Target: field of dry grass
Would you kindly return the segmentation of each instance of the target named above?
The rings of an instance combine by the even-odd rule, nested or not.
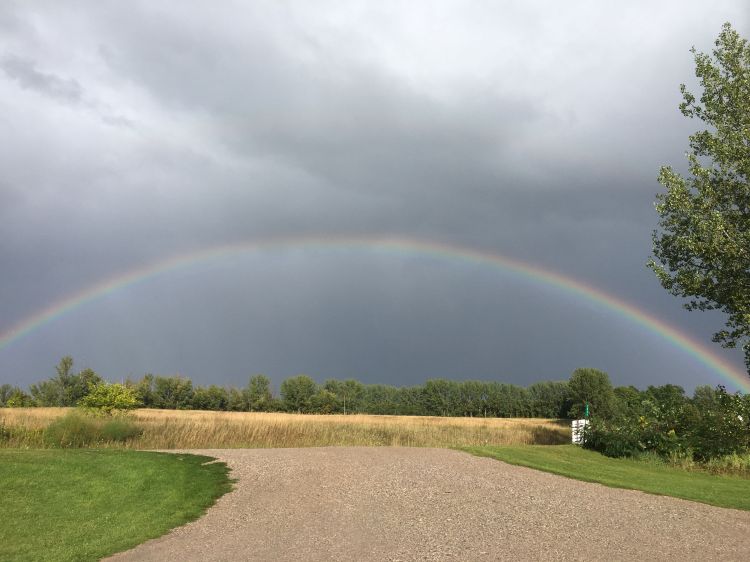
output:
[[[126,444],[129,448],[146,449],[195,448],[241,448],[336,446],[386,446],[441,447],[567,443],[570,439],[570,428],[553,420],[521,418],[464,418],[358,415],[306,415],[298,414],[158,410],[140,409],[131,414],[133,420],[143,431],[141,437]],[[44,447],[43,431],[45,427],[69,410],[65,408],[0,409],[0,432],[5,427],[6,439],[0,439],[0,447]]]

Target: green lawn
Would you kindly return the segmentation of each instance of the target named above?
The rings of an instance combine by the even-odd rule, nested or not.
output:
[[[722,507],[750,510],[750,480],[738,477],[718,476],[697,472],[689,472],[681,469],[630,459],[614,459],[574,445],[552,446],[535,445],[530,446],[472,447],[462,449],[476,455],[490,457],[509,463],[541,470],[581,480],[600,483],[612,487],[634,489],[655,494],[672,496]]]
[[[202,464],[212,459],[200,456],[120,450],[0,450],[0,560],[29,561],[97,560],[104,556],[127,549],[198,517],[232,486],[224,463]]]

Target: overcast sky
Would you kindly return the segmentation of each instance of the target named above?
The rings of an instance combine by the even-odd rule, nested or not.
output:
[[[645,267],[658,217],[653,208],[658,168],[666,163],[684,170],[688,135],[701,126],[678,113],[680,82],[696,91],[691,46],[708,52],[725,21],[750,38],[747,2],[481,2],[115,2],[0,2],[0,333],[88,286],[169,257],[223,244],[306,236],[406,237],[460,245],[523,260],[591,284],[654,315],[709,346],[741,369],[741,357],[709,341],[723,316],[684,311]],[[0,382],[25,385],[54,375],[53,365],[65,354],[113,381],[146,373],[187,375],[197,383],[244,385],[252,373],[265,373],[277,384],[287,376],[305,372],[318,380],[353,377],[368,383],[417,384],[434,377],[494,380],[517,383],[567,379],[574,368],[585,365],[606,370],[615,384],[716,384],[726,382],[687,353],[608,310],[509,273],[451,261],[367,251],[276,251],[228,257],[159,276],[84,304],[0,349]]]

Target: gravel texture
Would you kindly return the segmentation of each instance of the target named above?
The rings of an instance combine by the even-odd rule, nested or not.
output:
[[[165,561],[264,560],[312,561],[551,560],[738,560],[750,561],[750,513],[573,480],[443,448],[328,448],[183,451],[213,456],[228,463],[238,483],[204,517],[125,553],[115,555],[111,560]]]

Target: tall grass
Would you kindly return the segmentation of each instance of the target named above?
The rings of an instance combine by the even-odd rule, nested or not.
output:
[[[106,443],[102,445],[143,449],[303,447],[322,446],[383,446],[450,447],[569,443],[570,431],[567,424],[548,419],[464,418],[358,415],[311,415],[276,413],[186,411],[141,409],[132,412],[132,419],[143,432],[139,437],[122,442]],[[0,409],[0,424],[11,437],[4,438],[0,432],[0,447],[46,447],[45,432],[52,422],[66,413],[66,408],[28,408],[24,409]]]

